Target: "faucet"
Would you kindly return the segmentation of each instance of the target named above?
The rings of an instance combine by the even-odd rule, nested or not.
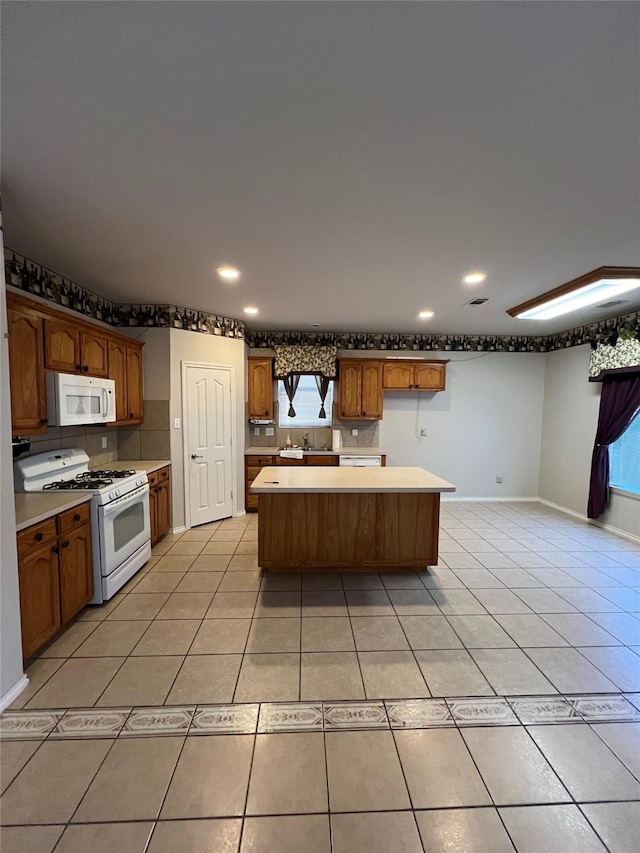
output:
[[[308,433],[303,436],[303,449],[308,449],[309,447],[309,433]]]

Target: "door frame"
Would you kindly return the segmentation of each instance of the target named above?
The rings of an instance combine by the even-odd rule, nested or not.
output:
[[[232,511],[232,517],[236,517],[237,509],[237,475],[235,434],[236,426],[235,410],[236,400],[235,366],[187,361],[181,361],[181,389],[183,449],[183,495],[185,511],[185,526],[186,530],[192,529],[191,520],[191,510],[189,496],[187,473],[190,461],[188,445],[189,423],[189,416],[187,402],[187,374],[189,368],[200,368],[226,371],[230,376],[231,439]]]

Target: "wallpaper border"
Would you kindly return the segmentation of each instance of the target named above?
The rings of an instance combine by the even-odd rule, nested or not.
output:
[[[545,336],[503,335],[404,334],[279,331],[254,331],[247,328],[244,321],[177,305],[114,303],[29,259],[9,248],[5,248],[6,282],[14,287],[115,327],[169,327],[244,340],[251,348],[273,348],[278,345],[331,346],[343,350],[510,352],[543,353],[590,343],[594,350],[599,344],[615,347],[618,340],[640,340],[640,311]]]

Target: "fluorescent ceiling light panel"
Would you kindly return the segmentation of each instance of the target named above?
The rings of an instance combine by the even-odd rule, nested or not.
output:
[[[548,320],[592,306],[607,302],[625,293],[640,288],[640,268],[624,267],[601,267],[581,277],[511,309],[507,313],[516,318],[530,320]]]

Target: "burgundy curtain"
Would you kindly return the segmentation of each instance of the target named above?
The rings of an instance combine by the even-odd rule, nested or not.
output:
[[[607,377],[603,382],[598,422],[592,458],[589,499],[587,513],[589,518],[597,518],[604,512],[609,495],[609,445],[618,439],[627,427],[640,406],[640,374]]]

